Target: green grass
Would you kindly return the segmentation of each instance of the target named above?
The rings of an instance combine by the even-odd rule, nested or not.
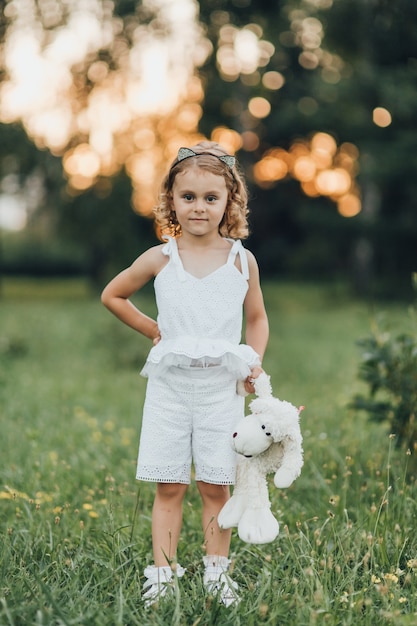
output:
[[[350,299],[343,289],[266,283],[264,290],[271,323],[271,340],[263,366],[271,374],[275,395],[306,407],[301,417],[306,461],[301,477],[285,492],[270,488],[273,509],[281,523],[281,534],[274,543],[259,547],[243,544],[234,532],[232,543],[233,575],[241,587],[242,601],[237,608],[224,609],[202,592],[200,506],[195,484],[190,487],[184,509],[184,522],[178,557],[188,573],[179,582],[176,602],[161,604],[157,610],[144,611],[141,599],[144,566],[151,561],[150,520],[154,485],[135,484],[134,476],[145,381],[138,374],[149,347],[147,341],[115,321],[81,282],[55,283],[4,282],[0,307],[0,626],[57,625],[109,626],[184,625],[343,625],[416,624],[417,616],[416,485],[414,475],[407,470],[409,456],[397,450],[387,431],[346,407],[360,386],[357,379],[359,353],[354,341],[368,333],[373,314],[365,304]],[[387,320],[403,328],[409,323],[405,307],[385,306]],[[141,302],[147,312],[155,312],[148,293]]]

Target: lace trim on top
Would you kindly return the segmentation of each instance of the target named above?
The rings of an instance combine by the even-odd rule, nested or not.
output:
[[[260,364],[259,355],[247,344],[234,345],[224,340],[206,339],[184,336],[176,339],[162,341],[153,347],[141,372],[142,376],[146,377],[153,373],[162,376],[170,366],[198,367],[195,361],[204,361],[208,364],[203,366],[208,366],[211,362],[216,365],[222,365],[238,379],[245,379],[249,374],[251,369]]]

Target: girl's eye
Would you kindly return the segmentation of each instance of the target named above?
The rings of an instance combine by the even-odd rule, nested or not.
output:
[[[218,199],[214,196],[208,196],[207,199],[208,202],[214,202]]]
[[[194,197],[190,194],[184,194],[183,198],[188,201],[191,201],[193,198]]]

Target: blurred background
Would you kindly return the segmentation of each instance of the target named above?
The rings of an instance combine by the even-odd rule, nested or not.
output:
[[[257,255],[263,276],[273,279],[346,282],[356,295],[398,299],[411,295],[411,273],[416,270],[417,208],[417,4],[414,0],[289,0],[72,0],[7,0],[3,3],[0,30],[0,259],[3,276],[84,277],[97,289],[150,245],[157,243],[151,215],[161,177],[180,146],[189,146],[203,138],[212,138],[237,155],[250,187],[251,225],[253,232],[247,244]]]

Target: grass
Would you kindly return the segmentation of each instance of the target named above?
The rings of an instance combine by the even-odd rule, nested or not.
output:
[[[254,546],[241,543],[235,532],[232,543],[234,576],[243,591],[239,607],[226,610],[202,592],[200,506],[195,484],[190,487],[185,505],[183,530],[177,557],[188,573],[178,583],[175,603],[161,603],[157,610],[145,611],[140,598],[144,567],[151,561],[150,520],[154,486],[135,483],[134,476],[145,381],[138,374],[149,347],[147,341],[115,321],[81,283],[3,283],[0,316],[0,398],[1,424],[0,453],[0,626],[46,625],[50,626],[243,625],[411,625],[417,622],[416,478],[407,471],[409,456],[394,448],[394,440],[386,430],[346,408],[358,386],[357,373],[359,354],[354,342],[368,332],[373,313],[366,304],[350,299],[343,289],[266,283],[264,291],[271,322],[271,339],[264,366],[271,375],[276,396],[307,406],[301,417],[306,461],[301,476],[289,490],[270,489],[272,506],[281,524],[281,534],[273,544]],[[401,306],[384,307],[388,321],[405,327],[409,320]],[[154,307],[148,292],[140,303],[152,315]]]

